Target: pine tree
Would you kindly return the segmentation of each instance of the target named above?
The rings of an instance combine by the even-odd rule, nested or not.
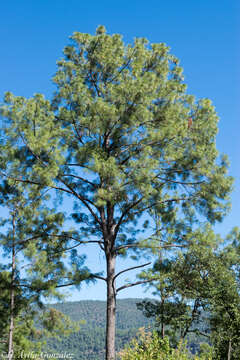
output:
[[[44,337],[53,337],[59,334],[66,334],[72,329],[77,328],[63,314],[53,309],[44,307],[42,300],[52,298],[62,299],[61,295],[56,288],[61,287],[66,271],[65,266],[60,258],[57,245],[61,236],[60,227],[63,219],[61,213],[53,214],[50,210],[43,207],[42,203],[44,196],[36,198],[29,197],[28,188],[24,186],[24,193],[20,187],[10,186],[7,181],[3,181],[0,187],[0,204],[5,207],[6,216],[1,221],[2,233],[0,233],[0,244],[1,254],[5,260],[0,268],[1,289],[0,293],[1,325],[0,334],[2,350],[7,352],[8,360],[18,359],[20,351],[40,350]]]
[[[106,276],[92,273],[92,277],[106,281],[107,293],[106,360],[115,359],[115,325],[116,295],[125,288],[143,283],[139,281],[117,287],[116,278],[129,269],[116,273],[116,259],[135,251],[137,259],[149,249],[159,248],[159,242],[149,235],[152,223],[149,211],[153,209],[158,214],[160,225],[159,230],[168,234],[165,246],[185,244],[184,236],[187,231],[183,220],[185,216],[195,219],[202,215],[210,222],[220,221],[230,206],[228,197],[233,180],[227,176],[227,157],[219,159],[215,142],[218,118],[210,100],[204,99],[198,101],[187,93],[178,59],[169,53],[169,47],[162,43],[150,44],[143,38],[136,38],[133,44],[125,45],[119,34],[109,35],[101,25],[93,35],[75,32],[71,38],[74,43],[64,49],[64,58],[58,62],[58,70],[53,80],[58,88],[51,102],[38,93],[32,98],[16,97],[8,92],[5,97],[5,103],[1,111],[4,123],[1,147],[1,174],[10,180],[31,185],[34,195],[50,189],[59,198],[68,195],[74,207],[68,211],[79,226],[72,240],[72,246],[76,246],[75,260],[79,255],[77,246],[89,243],[98,244],[106,258]],[[140,231],[147,231],[146,236],[140,235]],[[144,223],[142,227],[141,215]]]

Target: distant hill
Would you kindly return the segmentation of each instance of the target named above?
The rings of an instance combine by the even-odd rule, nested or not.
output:
[[[85,320],[87,324],[81,325],[80,331],[62,339],[59,341],[54,340],[48,342],[48,346],[52,351],[57,352],[74,353],[74,359],[83,360],[104,360],[105,337],[106,303],[103,301],[83,300],[85,301],[58,303],[51,306],[67,315],[74,321]],[[151,320],[145,318],[135,305],[143,299],[130,299],[123,299],[117,300],[117,316],[116,327],[117,331],[116,342],[117,351],[123,348],[125,344],[129,342],[136,334],[140,327],[151,325]]]

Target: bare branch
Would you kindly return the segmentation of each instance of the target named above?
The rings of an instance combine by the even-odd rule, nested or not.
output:
[[[156,246],[146,245],[138,243],[134,244],[128,244],[120,246],[116,248],[115,249],[116,252],[122,249],[127,248],[135,247],[142,248],[150,249],[152,248],[157,249],[161,249],[171,247],[177,247],[182,248],[186,246],[187,245],[170,244]]]
[[[116,278],[123,273],[131,270],[139,268],[144,267],[151,264],[151,262],[150,262],[140,265],[125,269],[126,270],[121,271],[117,274],[114,276],[113,280],[114,282]]]
[[[32,290],[38,291],[42,291],[47,289],[47,285],[51,284],[50,283],[46,283],[46,285],[44,287],[40,288],[39,287],[37,288],[32,286],[28,284],[23,284],[19,283],[17,287],[24,287],[28,288]],[[78,283],[74,282],[70,283],[54,286],[56,287],[54,288],[60,288],[70,286],[78,285]],[[84,281],[83,279],[82,281]]]
[[[69,283],[56,286],[56,288],[60,288],[64,287],[77,285],[74,281],[73,283]]]
[[[134,283],[128,284],[122,286],[117,289],[116,288],[116,293],[118,293],[118,292],[127,288],[142,284],[150,282],[155,280],[159,280],[156,278],[151,278],[153,279],[142,280]]]

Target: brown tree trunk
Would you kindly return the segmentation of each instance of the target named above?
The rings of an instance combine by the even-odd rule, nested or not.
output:
[[[116,296],[114,276],[115,276],[115,268],[116,260],[115,256],[111,255],[107,255],[106,259],[107,263],[107,299],[106,320],[107,318],[106,325],[106,355],[105,360],[115,360],[115,332],[116,310]]]
[[[162,318],[161,331],[161,336],[163,340],[165,336],[165,328],[164,323]]]
[[[13,226],[13,235],[12,254],[12,270],[11,279],[10,298],[10,325],[9,332],[8,351],[8,360],[12,360],[13,358],[13,353],[14,349],[13,342],[14,322],[14,313],[15,301],[14,303],[15,297],[14,289],[15,273],[15,269],[16,265],[15,260],[15,217],[13,216],[12,224]]]

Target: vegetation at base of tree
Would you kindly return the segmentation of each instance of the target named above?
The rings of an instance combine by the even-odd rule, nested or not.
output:
[[[157,332],[150,333],[146,332],[142,329],[139,334],[139,336],[131,341],[130,345],[125,348],[125,349],[118,353],[118,358],[122,360],[213,360],[210,352],[208,351],[198,356],[192,356],[187,348],[186,343],[180,342],[176,348],[172,348],[170,344],[167,335],[162,339]]]
[[[59,340],[47,340],[49,349],[59,352],[66,351],[75,355],[76,359],[85,360],[103,360],[105,356],[104,350],[105,342],[105,329],[106,315],[104,311],[106,303],[103,301],[84,300],[77,302],[56,303],[52,306],[72,319],[77,321],[81,319],[85,320],[85,324],[81,325],[80,331],[75,332],[68,337],[63,337]],[[117,300],[116,345],[117,353],[130,343],[131,339],[135,338],[140,328],[144,327],[150,331],[156,329],[153,319],[145,317],[141,311],[136,308],[141,299],[122,299]],[[194,354],[198,353],[203,346],[207,346],[205,337],[190,333],[187,337],[187,347],[189,351]],[[200,325],[204,328],[207,326],[206,320],[207,314],[204,315]],[[145,299],[145,301],[151,301],[151,299]]]
[[[240,260],[240,230],[236,228],[226,237],[225,242],[216,236],[209,226],[205,226],[202,231],[196,230],[192,244],[185,252],[178,253],[170,259],[162,254],[156,262],[153,268],[141,274],[141,278],[147,278],[158,274],[159,280],[149,286],[154,288],[154,295],[158,296],[159,300],[145,300],[137,305],[148,318],[154,318],[158,331],[159,337],[164,338],[167,334],[173,347],[181,339],[189,338],[189,334],[195,334],[195,337],[203,336],[212,346],[213,359],[239,359],[240,349],[240,284],[239,280]]]

